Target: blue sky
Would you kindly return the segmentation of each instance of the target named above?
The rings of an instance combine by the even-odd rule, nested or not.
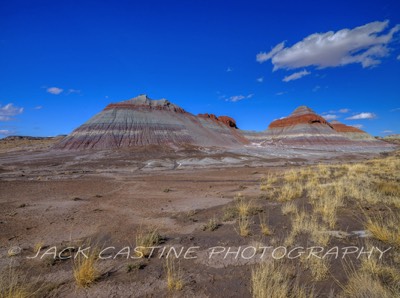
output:
[[[144,93],[153,99],[166,98],[194,114],[206,112],[234,117],[241,129],[264,130],[272,120],[288,115],[299,105],[307,105],[330,120],[336,119],[350,125],[358,125],[373,135],[400,133],[400,1],[350,1],[223,1],[219,0],[173,1],[10,1],[0,0],[0,137],[12,134],[42,136],[49,136],[68,133],[104,108],[109,103],[128,99]]]

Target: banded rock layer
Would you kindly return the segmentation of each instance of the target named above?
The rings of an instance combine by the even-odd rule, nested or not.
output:
[[[331,126],[338,132],[352,140],[377,141],[376,140],[373,136],[372,136],[364,131],[355,127],[346,125],[336,120],[335,120],[331,122],[330,121]]]
[[[340,145],[349,141],[348,139],[336,131],[334,129],[324,118],[318,115],[312,110],[305,106],[300,106],[289,116],[274,121],[269,125],[268,129],[259,135],[253,132],[245,133],[245,136],[257,143],[266,144],[271,143],[294,146],[313,145]]]
[[[354,127],[343,124],[337,121],[329,122],[321,116],[316,114],[313,110],[305,106],[300,106],[289,116],[276,120],[271,123],[266,131],[260,133],[249,131],[242,132],[251,142],[262,145],[273,144],[288,146],[314,147],[333,146],[341,147],[346,146],[352,146],[356,147],[363,146],[380,146],[385,147],[384,143],[378,141],[370,135],[363,131]]]
[[[106,108],[79,127],[55,146],[55,149],[107,149],[153,145],[167,145],[184,146],[188,145],[201,146],[213,146],[226,147],[239,146],[247,142],[234,127],[227,125],[225,121],[211,118],[197,117],[164,99],[158,100],[150,100],[145,94],[123,102],[110,104]]]

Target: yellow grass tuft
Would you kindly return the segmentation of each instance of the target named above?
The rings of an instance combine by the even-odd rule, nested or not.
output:
[[[159,244],[160,238],[161,238],[157,228],[152,228],[149,230],[144,230],[140,227],[136,235],[136,246],[135,250],[137,258],[138,257],[147,257],[150,255],[151,251],[151,247],[156,245]]]
[[[294,202],[290,201],[282,205],[281,210],[283,215],[294,214],[298,211],[296,204]]]
[[[380,241],[388,243],[397,247],[400,247],[400,216],[392,212],[387,215],[378,214],[373,216],[367,216],[365,227],[368,231],[370,231],[373,236]]]
[[[250,221],[248,217],[246,216],[240,215],[238,219],[238,232],[240,236],[245,237],[250,235]]]
[[[286,201],[290,201],[301,197],[303,193],[303,187],[301,183],[295,182],[293,183],[288,183],[283,185],[283,186],[280,190],[277,200],[282,202]]]
[[[237,210],[239,217],[242,216],[247,216],[250,214],[252,207],[252,202],[248,200],[247,200],[240,194],[239,194],[235,196],[235,206]]]
[[[260,213],[259,215],[260,225],[261,233],[266,236],[273,234],[267,222],[267,217],[265,213]]]
[[[274,188],[274,184],[277,183],[278,179],[275,175],[269,174],[268,175],[261,178],[261,184],[260,189],[263,191],[272,190],[270,189]]]
[[[20,281],[17,273],[14,267],[10,265],[8,269],[4,269],[1,273],[0,278],[0,298],[21,298],[30,297],[31,295],[30,289],[28,288],[26,283]]]
[[[94,283],[99,276],[99,272],[96,267],[97,260],[95,253],[90,253],[87,257],[79,255],[75,260],[73,271],[74,278],[77,285],[81,287],[87,287]]]
[[[167,282],[167,287],[169,291],[179,291],[183,289],[183,285],[184,285],[181,272],[179,266],[177,269],[176,266],[176,259],[167,256],[165,265]]]
[[[263,298],[267,297],[276,298],[310,298],[315,297],[313,288],[308,289],[300,285],[296,282],[292,282],[293,276],[290,266],[278,261],[269,260],[258,265],[253,268],[251,276],[251,290],[253,298]]]

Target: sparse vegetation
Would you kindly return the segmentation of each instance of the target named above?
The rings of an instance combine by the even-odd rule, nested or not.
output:
[[[81,287],[87,287],[94,283],[99,276],[100,276],[99,272],[97,268],[97,257],[95,253],[91,252],[87,257],[80,255],[75,259],[73,271],[74,278],[77,285]]]
[[[251,281],[251,290],[253,298],[263,298],[267,297],[276,298],[310,298],[315,297],[313,288],[307,288],[301,285],[296,281],[292,282],[293,276],[293,268],[291,268],[290,264],[285,264],[281,261],[277,261],[269,260],[258,265],[252,270]]]
[[[260,213],[259,215],[260,225],[261,233],[266,236],[273,234],[272,233],[272,232],[267,221],[267,217],[265,213]]]
[[[0,271],[0,298],[23,298],[28,297],[32,294],[30,292],[31,290],[26,282],[21,281],[21,279],[16,271],[15,267],[10,264],[8,268],[3,268],[3,271]]]
[[[212,231],[216,230],[219,226],[219,225],[215,217],[214,217],[210,219],[209,220],[206,225],[204,225],[202,229],[204,230],[202,231]]]
[[[379,213],[372,216],[366,215],[366,219],[365,228],[377,239],[383,242],[385,242],[395,246],[399,248],[400,246],[400,217],[399,213],[396,214],[392,212],[388,214],[384,215]]]
[[[150,255],[151,251],[151,247],[156,245],[160,243],[161,237],[159,233],[157,228],[150,228],[149,230],[145,230],[140,227],[136,235],[136,246],[135,250],[137,255],[137,257],[147,257]]]
[[[167,287],[169,291],[178,291],[182,290],[184,285],[183,280],[182,273],[181,273],[179,265],[177,269],[177,261],[175,258],[171,257],[167,257],[166,259],[165,266],[167,282]]]
[[[298,211],[296,204],[292,201],[286,203],[284,203],[281,208],[282,209],[282,213],[283,215],[294,214]]]
[[[250,235],[250,221],[248,217],[248,216],[239,215],[238,221],[238,232],[240,236],[245,237]]]
[[[239,194],[235,196],[235,206],[237,210],[238,215],[244,217],[242,216],[247,216],[249,215],[252,208],[252,204],[251,201],[247,200],[240,194]]]

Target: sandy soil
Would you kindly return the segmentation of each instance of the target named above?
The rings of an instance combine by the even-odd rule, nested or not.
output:
[[[39,147],[29,150],[0,152],[0,272],[11,264],[30,283],[37,277],[36,287],[41,296],[56,297],[158,297],[168,296],[189,297],[222,297],[250,297],[250,287],[251,263],[258,262],[253,260],[246,262],[235,260],[207,259],[208,248],[216,246],[227,246],[236,247],[248,245],[261,239],[255,236],[243,238],[238,235],[233,222],[222,222],[223,209],[231,204],[236,194],[241,193],[247,198],[252,198],[261,209],[269,214],[270,222],[278,235],[287,229],[287,219],[279,212],[280,206],[263,198],[260,192],[260,179],[263,175],[319,162],[336,163],[357,161],[373,157],[377,153],[333,153],[329,156],[320,152],[298,153],[291,158],[268,154],[241,152],[204,151],[195,153],[186,151],[149,153],[145,151],[93,152],[74,153],[68,152],[50,152]],[[115,251],[126,246],[134,247],[136,235],[139,229],[155,226],[163,237],[163,245],[178,247],[199,246],[198,259],[180,260],[184,283],[184,290],[170,294],[166,289],[164,258],[154,257],[148,260],[137,260],[122,258],[101,261],[98,265],[102,275],[92,287],[78,288],[73,279],[73,261],[54,260],[50,257],[26,259],[35,253],[35,246],[54,247],[78,246],[85,242],[98,247],[116,246]],[[362,230],[362,225],[352,219],[352,210],[343,210],[341,230],[348,232]],[[338,291],[338,286],[333,278],[319,283],[320,297],[327,296],[331,290]],[[202,227],[215,216],[221,224],[216,231],[203,231]],[[18,247],[23,250],[12,258],[8,256],[10,247]],[[346,243],[357,243],[357,237],[347,237]],[[141,262],[140,269],[129,270],[130,266]],[[261,240],[270,244],[271,239],[267,237]]]

